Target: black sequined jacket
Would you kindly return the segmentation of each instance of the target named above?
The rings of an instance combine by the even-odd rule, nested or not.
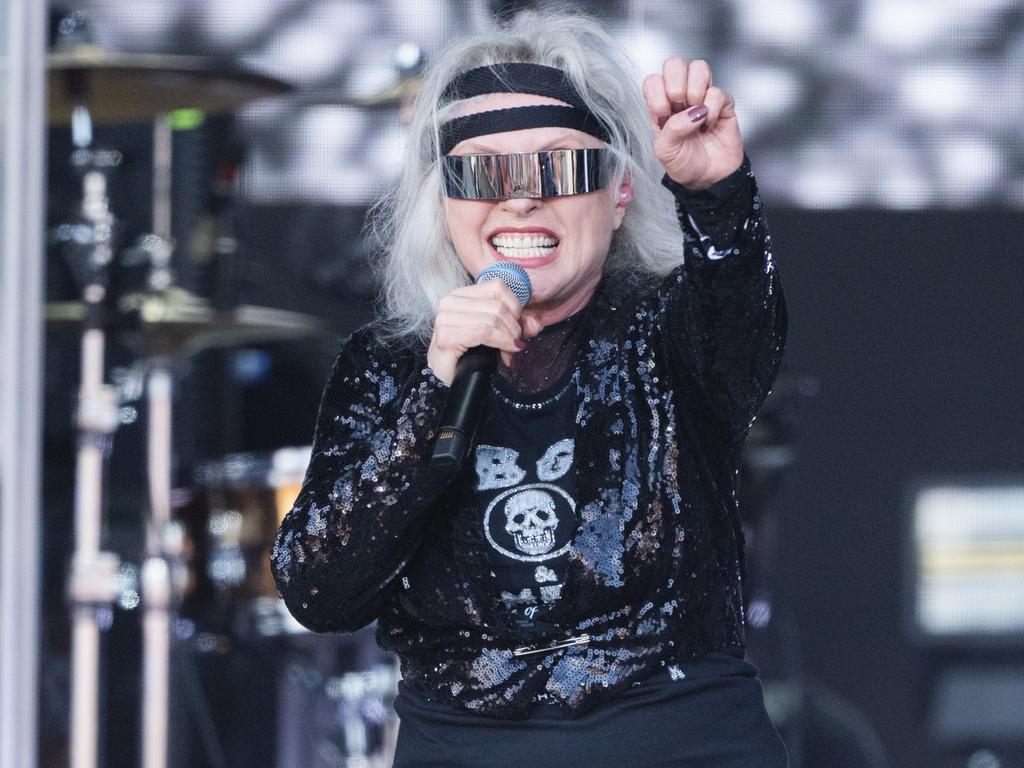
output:
[[[589,307],[577,360],[576,502],[581,521],[571,547],[562,596],[541,626],[514,626],[487,583],[490,575],[482,532],[453,525],[472,495],[450,483],[455,473],[432,467],[428,459],[448,388],[426,367],[426,349],[391,350],[376,341],[369,325],[354,333],[341,349],[322,399],[309,469],[295,505],[280,526],[271,558],[278,588],[293,616],[313,631],[352,631],[378,619],[377,642],[399,654],[405,684],[430,699],[501,718],[526,718],[537,694],[544,692],[576,715],[668,665],[744,640],[743,541],[737,510],[737,481],[744,438],[778,371],[785,338],[786,312],[763,212],[747,157],[735,173],[702,192],[689,191],[666,178],[662,182],[674,194],[683,234],[684,262],[653,289],[641,290],[603,281]],[[567,647],[543,650],[574,637]]]

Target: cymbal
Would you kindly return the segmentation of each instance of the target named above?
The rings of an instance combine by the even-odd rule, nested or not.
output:
[[[120,302],[120,312],[137,319],[128,329],[141,331],[144,352],[151,355],[192,354],[204,349],[243,345],[249,343],[275,341],[314,335],[326,330],[322,322],[315,317],[280,309],[243,304],[226,311],[217,311],[207,301],[181,289],[173,288],[160,293],[126,295]],[[85,316],[85,304],[81,302],[52,302],[45,305],[46,326],[53,329],[79,330]]]
[[[296,92],[295,97],[304,104],[311,104],[333,106],[349,106],[367,109],[387,109],[398,108],[413,100],[422,85],[422,79],[417,76],[400,79],[377,91],[361,96],[350,95],[338,90],[307,90]]]
[[[151,120],[157,116],[179,109],[192,108],[211,114],[232,112],[250,100],[287,93],[293,90],[291,86],[275,78],[240,69],[233,65],[205,57],[161,54],[106,52],[94,46],[83,45],[64,51],[55,51],[47,55],[49,114],[49,124],[66,125],[76,104],[83,103],[88,107],[94,123],[104,124]]]

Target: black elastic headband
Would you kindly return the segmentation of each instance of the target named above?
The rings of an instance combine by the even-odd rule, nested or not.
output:
[[[442,125],[440,133],[441,154],[446,155],[461,141],[479,136],[538,127],[560,127],[578,130],[607,142],[609,138],[603,127],[592,113],[572,107],[557,105],[536,105],[492,110],[468,115],[450,120]]]
[[[445,88],[442,95],[442,102],[454,101],[491,93],[527,93],[555,98],[580,109],[589,109],[563,71],[552,67],[529,63],[503,63],[478,67],[467,71],[454,78]]]
[[[461,141],[483,135],[540,127],[561,127],[579,130],[606,142],[610,139],[606,129],[589,109],[564,72],[548,66],[525,63],[505,63],[475,68],[456,77],[444,89],[442,101],[463,99],[491,93],[524,93],[555,98],[573,106],[551,105],[540,105],[499,109],[458,117],[443,123],[440,134],[441,154],[446,155]]]

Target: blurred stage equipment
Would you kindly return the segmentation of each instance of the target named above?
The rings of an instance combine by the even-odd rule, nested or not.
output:
[[[146,768],[197,764],[223,765],[237,754],[248,754],[248,764],[265,760],[274,735],[278,765],[389,766],[398,723],[391,702],[397,689],[397,661],[376,647],[371,628],[344,639],[316,637],[295,622],[277,596],[267,559],[275,530],[297,494],[309,457],[309,448],[284,449],[268,454],[229,455],[199,466],[191,489],[172,489],[172,412],[174,373],[178,362],[201,351],[313,335],[324,331],[321,322],[305,315],[265,307],[237,305],[217,286],[211,302],[176,286],[171,233],[171,127],[166,113],[183,108],[229,113],[250,99],[288,91],[283,83],[193,57],[105,53],[80,43],[50,55],[51,125],[70,124],[75,146],[73,161],[86,178],[81,213],[55,230],[54,242],[65,254],[83,290],[84,301],[50,303],[45,310],[50,329],[88,328],[79,424],[82,446],[76,512],[83,528],[69,592],[76,619],[71,757],[73,768],[95,768],[97,756],[99,634],[96,614],[122,596],[125,569],[114,554],[99,551],[102,468],[118,421],[118,392],[102,382],[104,333],[116,333],[142,361],[148,381],[147,453],[150,508],[143,564],[138,569],[143,608],[142,765]],[[122,154],[92,147],[93,124],[153,120],[153,230],[120,254],[115,244],[118,228],[108,206],[107,181]],[[358,107],[395,109],[409,102],[418,88],[417,56],[394,86],[355,100]],[[148,268],[144,287],[126,292],[108,270],[121,264]],[[186,715],[169,720],[172,685],[176,702],[187,701]],[[252,696],[252,707],[239,707],[232,695],[240,689]],[[334,104],[334,94],[307,94],[306,100]],[[169,730],[184,721],[190,725],[169,743]],[[279,674],[251,675],[251,665]],[[254,740],[251,731],[255,722],[263,735]],[[172,511],[172,497],[187,502]],[[249,717],[232,724],[241,710]],[[80,32],[80,22],[65,25]]]
[[[1024,477],[935,477],[915,482],[909,489],[904,540],[906,559],[906,621],[909,635],[938,662],[929,703],[928,734],[936,765],[1000,768],[1024,764]]]
[[[109,53],[86,43],[68,49],[54,51],[47,56],[49,116],[50,124],[65,125],[74,120],[74,112],[86,95],[93,124],[115,124],[151,120],[179,109],[197,109],[207,114],[228,114],[254,99],[289,93],[291,87],[271,77],[238,69],[236,65],[203,57],[160,54],[128,53]]]
[[[277,594],[268,559],[276,529],[295,501],[310,458],[310,446],[279,449],[269,453],[240,453],[199,464],[190,487],[176,491],[180,503],[175,516],[185,524],[188,580],[180,613],[187,626],[187,650],[177,655],[179,687],[192,701],[171,742],[175,765],[247,765],[266,758],[266,750],[273,750],[275,768],[387,768],[391,763],[398,724],[392,705],[399,676],[396,657],[377,648],[372,625],[352,634],[318,635],[297,624]],[[239,712],[239,700],[260,702]],[[213,735],[198,739],[196,734],[212,725]],[[254,738],[267,741],[254,746]]]
[[[330,638],[297,637],[292,640],[293,649],[287,654],[290,661],[279,685],[278,737],[275,768],[391,768],[399,723],[393,707],[399,676],[397,658],[376,646],[373,625],[345,637],[341,647]],[[315,654],[318,642],[330,653],[330,657]]]
[[[331,105],[356,107],[369,110],[409,109],[422,84],[421,74],[425,63],[424,53],[420,46],[410,42],[398,44],[392,52],[391,59],[397,78],[394,82],[374,92],[360,95],[353,95],[340,89],[318,90],[304,90],[297,95],[296,102],[303,105]]]
[[[256,97],[285,93],[289,86],[271,78],[226,68],[216,61],[187,57],[107,54],[79,41],[84,35],[80,16],[63,24],[63,30],[79,40],[73,47],[59,48],[49,56],[51,123],[70,122],[74,149],[72,161],[82,176],[81,222],[89,232],[69,254],[71,266],[82,289],[83,303],[77,307],[52,307],[51,314],[66,320],[77,314],[83,322],[81,387],[77,424],[80,435],[76,473],[76,548],[68,587],[73,617],[73,684],[71,759],[73,768],[92,768],[96,765],[99,638],[96,610],[109,606],[117,596],[118,557],[100,550],[103,466],[118,419],[116,390],[103,382],[107,309],[126,309],[109,291],[108,271],[115,254],[116,223],[107,203],[108,176],[120,161],[120,153],[93,148],[93,122],[154,121],[153,232],[146,239],[150,261],[149,282],[143,295],[125,299],[137,312],[149,372],[148,467],[150,494],[150,519],[146,536],[146,560],[142,567],[144,648],[143,765],[147,768],[166,766],[171,609],[176,595],[170,572],[180,553],[180,533],[171,522],[171,445],[172,364],[176,356],[211,343],[307,334],[318,326],[311,319],[259,308],[242,309],[237,317],[216,312],[199,300],[175,291],[170,262],[172,252],[170,191],[171,130],[166,113],[187,107],[225,113]]]
[[[124,295],[116,305],[120,324],[119,331],[142,348],[156,354],[190,355],[209,348],[239,346],[249,343],[275,341],[318,333],[324,329],[321,322],[307,315],[275,308],[250,305],[238,305],[230,309],[218,310],[210,302],[181,289],[172,287],[158,293],[132,293]],[[47,325],[54,329],[79,327],[85,318],[87,307],[83,302],[49,302],[45,308]]]
[[[81,217],[91,229],[86,248],[75,249],[70,266],[82,289],[84,303],[79,402],[76,424],[79,436],[76,470],[75,516],[75,548],[69,580],[69,598],[72,608],[72,673],[71,754],[73,768],[95,768],[98,716],[99,634],[96,611],[117,597],[116,578],[119,561],[115,554],[100,551],[101,539],[103,466],[117,421],[116,392],[103,382],[106,339],[104,305],[107,300],[108,267],[114,255],[114,219],[108,208],[107,175],[120,161],[118,154],[92,150],[92,123],[84,100],[75,106],[72,124],[73,160],[83,179]]]
[[[275,532],[297,497],[311,454],[311,447],[281,448],[269,454],[255,453],[236,454],[201,463],[195,471],[192,488],[178,495],[184,500],[175,514],[185,524],[190,554],[188,565],[190,577],[182,608],[182,615],[193,620],[204,631],[240,636],[274,637],[302,627],[295,623],[279,598],[270,568],[269,556]]]
[[[770,718],[784,739],[789,755],[791,768],[887,768],[888,760],[882,741],[869,717],[835,692],[804,677],[797,619],[791,602],[796,592],[787,582],[780,553],[787,502],[786,492],[799,460],[799,418],[803,404],[818,394],[819,382],[810,375],[783,371],[778,377],[749,434],[745,445],[739,492],[747,574],[743,587],[747,619],[747,654],[758,669]]]
[[[392,706],[399,677],[397,658],[376,646],[373,625],[349,634],[315,634],[293,623],[265,635],[242,631],[227,635],[196,628],[177,638],[175,662],[175,712],[170,749],[171,765],[186,768],[219,768],[249,766],[272,766],[276,768],[389,768],[392,763],[398,723]],[[276,598],[256,598],[254,602],[281,602]],[[281,609],[267,606],[275,614]],[[262,628],[271,631],[272,622]]]
[[[415,97],[423,83],[418,76],[408,76],[376,92],[363,96],[350,95],[338,90],[318,91],[314,90],[304,91],[297,95],[294,101],[303,105],[348,106],[371,110],[378,109],[397,109],[409,104]]]
[[[910,503],[908,569],[910,576],[910,629],[919,642],[966,648],[1004,647],[1024,652],[1024,480],[960,480],[952,478],[915,486]]]

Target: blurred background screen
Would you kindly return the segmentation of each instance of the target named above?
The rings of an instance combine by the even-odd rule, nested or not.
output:
[[[1017,642],[1024,629],[1024,486],[1019,484],[981,485],[940,484],[919,488],[913,501],[914,624],[923,639],[973,641],[978,643]]]
[[[991,204],[1024,208],[1024,163],[1018,129],[1024,116],[1024,54],[1019,3],[1012,0],[793,0],[712,2],[647,0],[643,2],[591,2],[580,5],[603,19],[637,64],[638,81],[672,55],[710,60],[717,77],[735,96],[740,121],[764,191],[775,202],[810,208],[879,207],[899,210]],[[87,0],[73,5],[93,18],[96,41],[109,50],[190,53],[222,57],[281,78],[301,89],[298,101],[270,101],[245,108],[239,122],[250,153],[243,168],[243,194],[252,201],[311,201],[340,204],[366,204],[394,178],[404,135],[396,110],[369,111],[337,102],[371,97],[394,82],[400,70],[429,59],[453,38],[482,26],[493,13],[531,5],[468,0],[359,2],[350,0],[180,0]]]

